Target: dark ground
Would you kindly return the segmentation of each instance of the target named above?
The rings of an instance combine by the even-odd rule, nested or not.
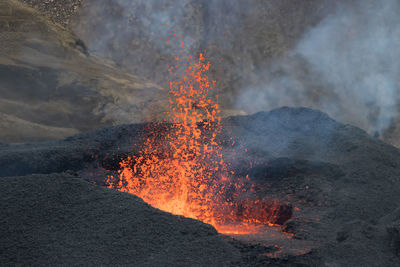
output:
[[[233,154],[229,145],[224,148],[227,160],[237,172],[248,173],[252,181],[257,185],[257,196],[280,199],[289,202],[296,208],[293,217],[281,229],[295,233],[295,238],[288,241],[269,234],[252,237],[234,237],[245,242],[233,241],[213,234],[209,244],[202,248],[203,237],[194,238],[181,247],[184,237],[180,234],[171,235],[164,233],[160,223],[151,219],[144,227],[141,220],[148,217],[165,216],[165,220],[174,221],[176,217],[159,213],[138,202],[136,198],[111,190],[88,184],[65,174],[49,174],[67,172],[87,181],[102,183],[106,171],[115,170],[118,165],[118,159],[130,153],[137,153],[145,126],[138,124],[112,127],[79,135],[59,141],[20,145],[2,145],[0,152],[0,169],[1,179],[1,201],[4,227],[0,244],[10,252],[2,255],[1,262],[9,263],[11,259],[17,259],[25,265],[39,259],[40,252],[45,254],[49,263],[57,264],[70,251],[64,249],[68,243],[71,251],[81,251],[83,244],[69,224],[94,225],[93,228],[78,227],[80,234],[87,237],[85,241],[91,252],[84,255],[89,262],[109,263],[110,255],[96,252],[106,250],[107,246],[123,247],[134,240],[121,235],[110,239],[108,226],[104,226],[91,216],[106,217],[107,224],[129,233],[133,227],[143,227],[142,231],[158,231],[166,239],[173,238],[170,245],[195,261],[186,261],[184,266],[200,260],[193,248],[203,249],[214,248],[226,254],[210,254],[210,262],[225,261],[227,256],[240,254],[242,258],[234,260],[238,266],[322,266],[395,266],[400,264],[399,252],[400,190],[400,151],[353,126],[340,124],[319,111],[301,108],[281,108],[267,113],[227,118],[223,122],[226,137],[233,136],[237,140]],[[131,261],[141,264],[151,259],[153,249],[158,246],[158,241],[149,238],[133,245],[143,250],[144,255],[136,258],[134,250],[123,250],[117,253],[118,262]],[[49,223],[41,230],[60,229],[49,236],[42,235],[37,247],[32,247],[29,240],[34,241],[36,233],[32,229],[43,224],[43,220]],[[129,212],[114,210],[120,205],[131,205],[139,219],[129,223]],[[199,227],[199,231],[213,231],[192,220],[187,220],[189,227]],[[96,215],[101,206],[106,206],[110,211],[110,216]],[[275,254],[264,254],[273,251],[273,243],[283,247]],[[47,252],[45,248],[55,242],[62,245]],[[20,254],[22,249],[15,250],[15,244],[26,249],[26,258]],[[58,209],[59,220],[47,215]],[[177,259],[176,253],[171,251],[171,259]],[[75,218],[75,209],[80,211],[79,218]],[[22,219],[27,223],[12,223]],[[178,224],[170,227],[177,229],[182,225]],[[255,163],[252,168],[248,165],[250,161]],[[44,213],[37,215],[34,209]],[[208,265],[198,261],[200,266]],[[118,199],[128,199],[122,203]],[[142,209],[149,210],[147,215]],[[242,148],[247,147],[247,154]],[[30,176],[35,173],[43,175]]]
[[[0,224],[0,262],[2,266],[127,266],[207,266],[214,265],[223,266],[232,261],[239,260],[239,253],[234,247],[223,240],[212,227],[194,220],[176,216],[154,209],[135,196],[89,184],[81,179],[65,174],[35,175],[20,177],[9,177],[0,179],[2,218]]]

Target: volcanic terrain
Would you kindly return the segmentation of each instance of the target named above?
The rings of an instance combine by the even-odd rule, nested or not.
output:
[[[0,153],[1,193],[2,227],[2,249],[1,262],[7,265],[16,262],[24,265],[35,262],[51,265],[67,261],[72,264],[87,263],[156,265],[173,261],[178,265],[222,265],[245,266],[263,265],[274,266],[357,266],[395,266],[399,264],[400,176],[400,151],[355,127],[341,124],[318,111],[302,108],[282,108],[266,113],[228,118],[222,121],[225,138],[235,137],[235,157],[226,156],[231,168],[239,175],[248,174],[255,186],[257,195],[289,202],[294,208],[293,217],[278,229],[271,229],[257,235],[241,235],[230,237],[217,234],[213,228],[192,220],[181,218],[158,211],[146,205],[134,196],[103,188],[106,175],[118,169],[118,162],[129,154],[135,154],[147,132],[148,125],[137,124],[112,127],[74,136],[64,140],[20,145],[2,145]],[[286,232],[294,234],[289,239]],[[241,150],[246,146],[247,152]]]
[[[261,1],[230,5],[233,1],[166,1],[74,0],[61,1],[1,0],[0,8],[0,266],[316,266],[400,266],[400,150],[379,138],[398,144],[398,113],[388,115],[366,100],[368,111],[356,124],[367,129],[381,118],[387,119],[387,127],[380,137],[355,126],[337,121],[320,110],[300,107],[282,107],[249,115],[234,104],[242,90],[252,89],[264,74],[261,70],[285,58],[293,61],[285,70],[305,81],[307,98],[322,106],[321,95],[336,98],[302,58],[291,54],[299,40],[313,27],[330,24],[324,19],[337,13],[336,5],[352,1],[281,0]],[[150,205],[144,201],[160,196],[157,181],[167,178],[167,195],[192,200],[194,196],[169,189],[189,189],[177,183],[189,177],[199,199],[190,210],[203,211],[211,207],[221,207],[221,214],[213,210],[213,217],[237,227],[225,230],[207,217],[178,215],[166,212],[161,205]],[[178,22],[182,47],[193,54],[183,73],[165,87],[177,58],[165,44],[166,34],[159,25]],[[261,97],[257,94],[241,104],[250,110]],[[250,220],[256,221],[256,228],[240,228]],[[150,184],[150,191],[144,192],[134,186]],[[341,112],[344,103],[328,102]],[[170,11],[181,12],[173,21],[169,20]],[[280,77],[282,69],[278,67],[270,71]],[[217,12],[232,6],[223,17]],[[285,95],[285,79],[279,92]],[[350,117],[344,108],[340,118]],[[280,106],[280,94],[273,105]],[[349,14],[361,6],[354,4]],[[178,74],[182,68],[174,66]]]

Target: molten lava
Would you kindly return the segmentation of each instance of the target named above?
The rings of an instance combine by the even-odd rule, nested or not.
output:
[[[169,102],[168,123],[163,123],[165,130],[155,130],[161,127],[154,127],[149,137],[144,143],[144,147],[138,156],[129,157],[121,162],[118,180],[109,180],[109,186],[125,192],[135,194],[154,207],[178,215],[194,218],[213,225],[219,232],[229,234],[253,233],[263,226],[278,223],[282,207],[278,202],[272,201],[242,199],[244,194],[251,189],[245,186],[246,178],[240,179],[234,179],[228,170],[222,154],[222,148],[218,139],[221,134],[221,121],[218,97],[214,95],[213,89],[216,81],[209,81],[208,74],[210,64],[201,53],[197,59],[186,53],[182,43],[180,43],[181,50],[175,55],[176,65],[170,68],[171,80],[169,86]]]

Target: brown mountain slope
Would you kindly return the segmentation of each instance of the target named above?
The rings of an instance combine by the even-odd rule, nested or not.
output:
[[[107,125],[142,121],[148,119],[150,108],[153,114],[158,112],[158,100],[163,92],[157,85],[128,74],[111,63],[93,55],[89,54],[84,44],[68,30],[43,16],[36,11],[14,0],[5,0],[0,3],[0,109],[2,119],[9,120],[10,116],[15,117],[14,126],[9,128],[7,123],[0,122],[0,142],[22,142],[40,139],[59,138],[81,131],[89,130]],[[16,131],[15,129],[22,128],[26,129],[26,123],[37,125],[28,131]],[[48,127],[58,130],[47,131]]]

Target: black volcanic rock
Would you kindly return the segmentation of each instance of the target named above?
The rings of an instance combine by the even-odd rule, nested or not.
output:
[[[153,208],[135,196],[92,185],[67,174],[55,174],[51,175],[35,175],[23,177],[0,178],[0,208],[1,212],[0,229],[0,265],[5,266],[75,266],[79,265],[90,266],[226,266],[231,262],[239,260],[239,252],[221,238],[212,227],[195,220],[172,215]]]
[[[400,199],[400,151],[394,147],[370,136],[358,128],[336,122],[322,112],[304,108],[282,108],[267,112],[263,112],[248,116],[231,117],[223,120],[224,140],[229,140],[230,136],[237,142],[233,145],[225,141],[224,152],[231,169],[236,171],[238,175],[249,174],[250,181],[254,184],[256,197],[278,199],[293,206],[293,216],[282,228],[294,234],[296,238],[287,248],[288,258],[283,254],[274,259],[267,257],[257,257],[247,263],[262,261],[277,266],[295,266],[300,263],[306,266],[395,266],[400,263],[400,259],[396,255],[397,241],[396,228],[390,225],[397,221]],[[34,144],[0,146],[0,176],[27,175],[34,173],[44,173],[61,172],[69,170],[87,180],[100,184],[104,181],[106,173],[115,171],[121,158],[138,153],[142,140],[146,137],[148,125],[134,124],[107,128],[74,136],[62,141],[45,142]],[[302,246],[295,242],[312,242],[313,249],[301,256],[290,251],[290,246]],[[241,249],[243,255],[252,255],[246,247]]]
[[[398,220],[394,222],[387,228],[390,238],[391,245],[395,253],[399,256],[400,256],[400,220]]]

